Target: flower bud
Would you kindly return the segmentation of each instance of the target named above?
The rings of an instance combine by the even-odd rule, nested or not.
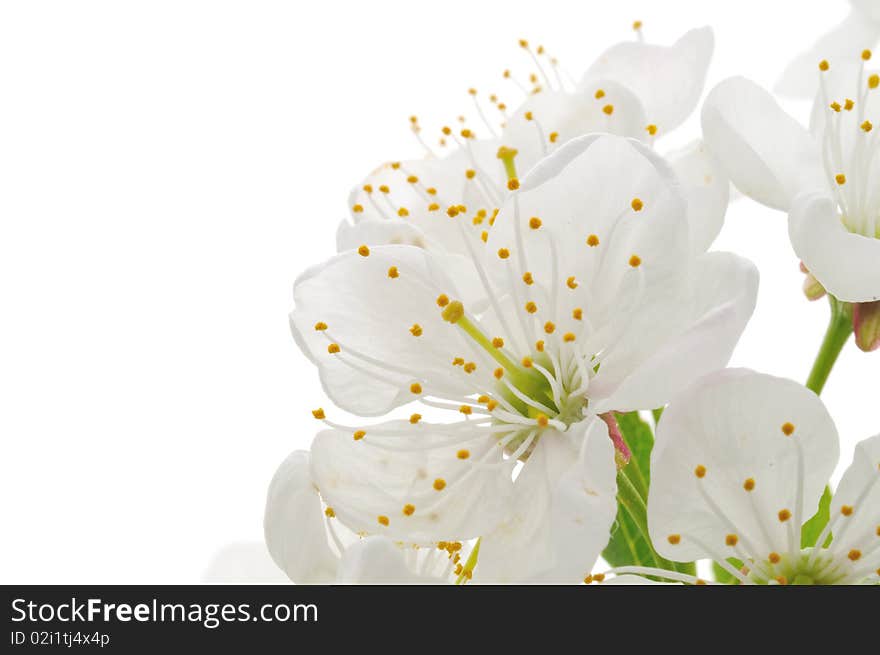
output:
[[[880,301],[875,301],[866,303],[857,303],[853,305],[853,323],[857,345],[863,352],[870,352],[880,348]]]
[[[628,464],[632,455],[622,435],[614,412],[607,412],[598,416],[607,424],[609,436],[613,443],[615,448],[615,461],[619,470]]]
[[[826,294],[826,290],[822,285],[809,271],[803,263],[800,264],[800,270],[806,275],[803,286],[803,291],[808,300],[813,301],[823,298]]]

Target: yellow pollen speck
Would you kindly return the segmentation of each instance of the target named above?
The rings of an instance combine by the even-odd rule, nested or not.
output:
[[[681,536],[678,534],[670,534],[667,538],[668,542],[672,545],[677,545],[679,544],[681,540]]]
[[[781,427],[782,432],[787,436],[791,436],[795,430],[795,426],[791,423],[786,421]]]
[[[632,255],[630,259],[629,260],[629,265],[634,268],[638,268],[641,264],[642,262],[641,258],[637,255]]]
[[[446,294],[441,294],[437,297],[436,302],[439,307],[444,307],[449,304],[450,300]]]
[[[403,207],[400,207],[397,213],[399,217],[405,217],[409,216],[409,212],[407,208]]]
[[[517,178],[512,178],[508,180],[507,184],[507,188],[512,191],[518,189],[519,187],[519,182]]]
[[[862,51],[861,56],[862,60],[867,61],[871,59],[872,55],[872,53],[870,49],[866,49]]]
[[[563,341],[568,342],[574,342],[576,339],[575,335],[570,332],[563,335]]]
[[[600,88],[601,89],[597,89],[594,95],[595,99],[601,99],[605,96],[605,92],[604,90]]]
[[[459,408],[459,412],[465,415],[471,415],[472,413],[472,409],[470,406],[466,405],[461,405]]]
[[[455,357],[452,362],[453,367],[454,366],[463,366],[465,362],[465,360],[461,357]]]
[[[470,95],[474,95],[474,97],[477,93],[477,90],[474,88],[469,88],[468,90],[468,94]]]
[[[604,581],[605,579],[605,574],[599,573],[592,575],[594,581],[600,583]]]
[[[492,344],[494,348],[502,348],[504,345],[504,341],[501,337],[496,337],[492,339]]]
[[[470,374],[474,372],[476,370],[477,366],[474,362],[466,362],[468,363],[464,364],[463,369],[466,373]]]
[[[419,394],[422,392],[422,388],[420,384],[418,383],[415,383],[411,384],[410,389],[411,393],[415,394]]]
[[[328,353],[333,354],[339,353],[340,351],[340,347],[337,343],[332,343],[328,345],[327,349]]]
[[[856,561],[860,559],[862,555],[861,551],[857,549],[853,549],[851,550],[850,550],[847,556],[851,561]]]
[[[389,278],[393,279],[399,277],[399,272],[397,267],[395,266],[391,266],[388,270],[387,274]]]
[[[498,407],[499,403],[500,402],[494,399],[490,399],[486,404],[487,409],[491,412],[492,411],[496,408]]]
[[[521,361],[522,365],[526,368],[530,368],[533,366],[533,362],[531,358],[529,357],[524,357]]]
[[[423,334],[423,330],[419,324],[413,324],[413,325],[409,330],[413,336],[418,337],[422,335]]]
[[[567,287],[570,289],[574,289],[578,287],[578,284],[575,277],[571,276],[571,277],[567,278],[566,283]]]
[[[781,561],[781,557],[778,553],[774,552],[771,552],[768,557],[768,561],[773,564],[777,564]]]
[[[649,135],[653,136],[656,135],[658,127],[654,124],[650,124],[645,128]]]
[[[314,410],[313,409],[312,414],[315,419],[321,420],[325,419],[325,413],[323,409],[324,408],[318,408]]]
[[[449,303],[442,312],[442,318],[448,322],[455,324],[464,316],[464,311],[463,304],[459,301],[456,300]]]
[[[850,111],[854,108],[854,104],[855,104],[853,100],[847,98],[845,101],[844,105],[844,109],[848,111]]]
[[[545,343],[543,340],[540,340],[536,341],[535,347],[538,352],[543,352],[544,350]]]
[[[502,259],[507,259],[510,255],[510,251],[506,248],[500,248],[497,252],[498,257]]]
[[[526,111],[524,114],[524,118],[528,121],[534,120],[533,119],[533,113],[530,111]]]
[[[549,135],[549,141],[552,143],[556,143],[559,135],[558,132],[551,132]]]
[[[552,322],[549,321],[545,323],[544,327],[544,331],[548,334],[552,334],[555,330],[556,325]]]
[[[603,112],[607,115],[612,115],[614,111],[614,106],[611,104],[606,104],[602,109]]]
[[[335,512],[333,508],[328,506],[324,511],[325,515],[329,518],[334,518],[335,516]]]
[[[357,253],[363,257],[365,257],[369,256],[370,252],[369,248],[365,245],[361,245],[358,249]]]
[[[533,314],[537,311],[537,307],[535,303],[532,301],[530,301],[525,304],[525,310],[529,313]]]
[[[416,413],[415,413],[410,416],[409,421],[412,424],[417,424],[421,419],[422,418],[420,414]]]
[[[735,546],[738,542],[738,536],[734,534],[728,534],[725,539],[725,542],[727,546]]]
[[[870,132],[873,128],[873,126],[871,122],[867,120],[866,120],[860,126],[862,130],[866,132]]]
[[[839,103],[835,101],[836,102],[832,102],[829,106],[832,110],[838,113],[840,112],[842,108],[840,104]]]
[[[880,75],[876,74],[871,74],[868,79],[868,87],[871,89],[876,89],[880,84]]]
[[[402,510],[402,513],[407,516],[411,516],[415,511],[415,506],[411,504],[405,504]]]
[[[504,371],[503,368],[497,368],[493,373],[493,374],[496,379],[500,379],[503,375]]]
[[[432,187],[430,187],[426,189],[426,193],[433,196],[437,194],[437,192],[436,188]]]
[[[447,208],[446,212],[449,217],[452,218],[456,217],[459,213],[457,206],[451,206]]]
[[[844,185],[846,182],[846,177],[843,173],[835,175],[835,181],[836,181],[838,185]]]
[[[642,200],[638,198],[634,198],[631,203],[631,206],[634,211],[638,212],[642,210],[644,206],[644,204]]]
[[[363,191],[369,194],[373,192],[373,188],[372,185],[367,184],[362,187]]]
[[[407,182],[411,184],[416,184],[419,180],[418,176],[413,175],[409,175],[407,178]]]
[[[843,505],[840,511],[843,516],[851,516],[853,513],[854,509],[852,506],[848,505]]]
[[[466,139],[471,138],[474,136],[472,131],[466,128],[461,130],[460,135],[464,138]]]
[[[532,285],[534,282],[534,280],[531,272],[527,272],[523,274],[522,279],[524,283],[528,285]]]
[[[786,509],[783,509],[778,512],[778,518],[780,522],[785,522],[790,519],[792,515],[790,510]]]
[[[485,395],[481,395],[477,398],[478,402],[483,404],[488,403],[489,399],[490,400],[489,396],[484,394]]]
[[[747,491],[752,491],[755,487],[755,481],[753,478],[749,478],[744,481],[743,488]]]
[[[353,205],[352,210],[355,213],[362,213],[364,209],[362,205],[360,204],[357,204]]]
[[[488,232],[484,230],[481,234],[481,237],[480,237],[483,242],[486,243],[488,239]]]
[[[446,486],[446,481],[442,478],[436,478],[433,483],[433,488],[437,491],[443,490]]]
[[[598,236],[594,235],[596,234],[590,234],[586,240],[586,244],[591,247],[595,247],[599,245],[600,242]]]
[[[591,575],[587,575],[584,579],[583,581],[584,583],[589,585],[590,584],[593,582],[593,576]]]
[[[829,70],[829,64],[827,60],[821,60],[818,66],[820,70],[824,72]]]
[[[379,515],[378,517],[377,515],[377,521],[380,525],[384,526],[388,526],[390,521],[389,521],[388,517],[383,515]]]
[[[438,211],[440,207],[439,204],[433,202],[428,205],[428,211],[432,212],[437,211]]]
[[[633,30],[637,31],[641,29],[643,25],[642,21],[641,20],[637,20],[633,22],[632,26]]]
[[[529,225],[531,229],[536,230],[540,228],[542,224],[542,223],[541,219],[537,217],[532,217],[529,221]]]
[[[470,454],[469,450],[465,449],[463,449],[458,451],[456,455],[458,459],[465,460],[469,458]]]
[[[390,188],[386,185],[381,185],[378,187],[379,191],[385,194],[391,193],[390,192]]]
[[[572,315],[573,319],[578,320],[582,320],[583,316],[583,312],[582,308],[576,308],[572,311]]]
[[[536,422],[539,427],[545,427],[549,424],[549,420],[547,416],[543,414],[539,414],[536,418]]]
[[[317,331],[323,331],[328,329],[328,327],[326,323],[322,322],[318,322],[314,325],[314,329]]]
[[[391,162],[391,164],[390,165],[393,170],[397,170],[400,169],[401,164],[399,163],[401,162]]]
[[[467,179],[473,179],[476,175],[476,171],[472,169],[469,169],[465,171],[465,175]]]
[[[363,439],[366,434],[367,433],[363,430],[359,430],[354,432],[353,437],[354,440],[359,440]]]
[[[694,474],[695,474],[697,478],[701,478],[705,477],[707,471],[706,467],[702,465],[698,465],[694,470]]]

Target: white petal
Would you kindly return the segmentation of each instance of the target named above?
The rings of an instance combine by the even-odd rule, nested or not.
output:
[[[327,539],[321,501],[311,480],[308,452],[294,451],[281,465],[275,474],[269,488],[265,512],[264,525],[266,544],[273,560],[294,582],[301,584],[317,584],[331,582],[336,575],[337,557],[330,549]]]
[[[294,284],[295,307],[290,317],[293,335],[304,352],[317,364],[325,390],[335,403],[347,411],[362,415],[381,415],[393,407],[415,400],[419,395],[410,391],[412,384],[419,383],[424,394],[468,395],[478,388],[488,388],[491,372],[480,368],[470,377],[450,363],[455,356],[468,357],[469,347],[455,326],[443,320],[436,300],[441,293],[457,298],[453,284],[427,250],[408,246],[389,245],[372,247],[368,256],[363,257],[356,251],[349,251],[303,273]],[[327,351],[331,342],[341,346],[341,352],[333,355]],[[410,331],[415,324],[422,328],[422,336],[414,336]],[[329,326],[324,332],[313,328],[320,321]],[[390,267],[397,267],[398,278],[389,277]]]
[[[387,219],[377,218],[370,218],[353,222],[343,219],[337,230],[337,252],[343,252],[349,250],[356,250],[361,244],[372,245],[400,244],[421,247],[426,246],[426,239],[424,234],[418,227],[400,218]]]
[[[433,578],[419,574],[408,567],[403,549],[385,537],[367,537],[347,548],[341,559],[336,582],[340,584],[381,585],[398,584],[437,584],[444,582],[439,578]]]
[[[643,585],[660,585],[679,584],[677,583],[656,581],[636,575],[627,574],[625,575],[615,576],[607,579],[601,584],[606,585],[620,585],[624,586]]]
[[[233,543],[225,546],[214,555],[200,580],[206,583],[231,584],[240,583],[253,584],[276,583],[288,582],[287,578],[273,561],[269,554],[265,543]]]
[[[669,404],[659,424],[651,460],[652,481],[648,501],[649,532],[658,553],[673,561],[744,556],[764,560],[772,552],[782,553],[800,549],[798,518],[803,522],[816,512],[818,501],[838,458],[838,437],[833,421],[817,395],[794,382],[741,369],[718,372],[699,381]],[[782,509],[791,512],[791,518],[782,523],[777,515]],[[740,539],[735,548],[725,544],[728,534]],[[699,479],[694,471],[705,466],[705,476]],[[680,535],[680,543],[673,545],[669,536]],[[754,480],[752,491],[746,490],[746,480]],[[798,444],[801,448],[803,467],[799,467]],[[794,430],[790,437],[785,435],[791,426]]]
[[[766,91],[751,81],[735,76],[722,82],[709,93],[702,110],[702,124],[704,141],[734,184],[740,191],[761,203],[777,209],[787,209],[795,195],[800,192],[825,188],[824,170],[818,145],[804,128],[788,115]]]
[[[858,549],[865,556],[857,562],[859,566],[870,566],[870,570],[876,570],[880,563],[880,499],[880,435],[862,441],[856,446],[852,464],[846,470],[834,495],[831,507],[832,520],[837,519],[837,527],[832,531],[834,536],[832,548],[845,554],[851,549]],[[840,510],[844,505],[853,508],[852,514],[843,517]]]
[[[473,579],[485,583],[529,582],[534,583],[578,583],[591,571],[601,551],[607,543],[616,513],[616,470],[613,446],[603,422],[597,420],[586,430],[583,425],[571,427],[576,435],[545,434],[525,464],[516,482],[513,514],[497,531],[484,537]],[[574,440],[581,440],[579,453]]]
[[[598,78],[605,78],[617,81],[631,89],[642,102],[649,122],[658,125],[660,135],[667,133],[682,123],[694,109],[702,92],[707,70],[714,46],[714,40],[711,28],[706,27],[689,31],[671,46],[661,46],[636,42],[620,43],[607,50],[586,73],[582,85]]]
[[[823,60],[829,61],[833,67],[846,61],[859,61],[861,50],[872,48],[880,39],[880,22],[873,21],[861,11],[854,10],[839,24],[835,26],[819,39],[811,48],[794,59],[786,68],[776,86],[776,92],[802,98],[813,98],[819,86],[819,76],[818,63]]]
[[[797,198],[789,215],[789,235],[795,251],[807,268],[826,289],[830,293],[841,300],[849,302],[868,302],[880,299],[880,240],[863,236],[849,232],[841,222],[836,205],[830,198],[822,194],[806,194]]]
[[[365,437],[355,441],[352,434],[334,430],[321,432],[312,444],[312,475],[326,503],[332,507],[338,519],[356,533],[381,535],[411,543],[429,543],[441,540],[460,540],[478,537],[492,529],[505,514],[512,490],[510,469],[503,461],[495,438],[478,428],[461,429],[452,434],[448,427],[423,422],[413,425],[406,421],[395,421],[367,427]],[[439,491],[435,486],[437,479],[445,483]],[[467,459],[459,457],[459,451],[467,451]]]
[[[628,411],[663,406],[676,394],[702,376],[725,366],[755,308],[759,275],[757,269],[750,261],[729,253],[707,253],[698,259],[694,273],[695,284],[693,302],[690,307],[668,308],[669,313],[681,312],[682,331],[662,345],[613,391],[604,389],[602,380],[591,391],[601,396],[604,392],[609,396],[597,404],[595,411]]]
[[[705,252],[711,245],[721,230],[729,200],[730,183],[717,161],[702,141],[697,140],[679,151],[667,155],[681,185],[687,201],[687,211],[692,251],[697,254]]]

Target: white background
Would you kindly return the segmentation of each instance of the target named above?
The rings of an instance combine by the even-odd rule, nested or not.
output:
[[[4,2],[0,7],[0,433],[0,582],[192,582],[198,580],[216,551],[229,542],[261,540],[264,493],[275,467],[290,450],[307,446],[316,427],[308,410],[326,403],[312,370],[288,334],[291,283],[299,271],[333,253],[336,224],[347,213],[346,191],[378,163],[420,154],[407,128],[411,112],[433,130],[470,108],[467,87],[497,92],[512,106],[518,94],[500,78],[505,67],[524,76],[532,69],[515,41],[523,36],[552,50],[576,78],[612,42],[632,38],[631,20],[643,19],[648,41],[668,44],[692,26],[713,25],[717,43],[709,84],[738,72],[770,87],[787,61],[846,13],[846,2],[564,1],[517,2],[159,2]],[[743,199],[732,207],[717,246],[752,257],[763,273],[758,309],[733,362],[803,381],[824,330],[828,307],[806,303],[783,217]],[[845,460],[854,442],[880,430],[875,382],[880,355],[865,355],[849,346],[824,396],[841,430]],[[685,142],[699,133],[693,119],[663,147]]]

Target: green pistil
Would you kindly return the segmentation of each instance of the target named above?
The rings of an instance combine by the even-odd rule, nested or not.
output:
[[[502,145],[497,152],[497,156],[503,163],[508,180],[518,179],[514,160],[517,154],[517,150]]]

